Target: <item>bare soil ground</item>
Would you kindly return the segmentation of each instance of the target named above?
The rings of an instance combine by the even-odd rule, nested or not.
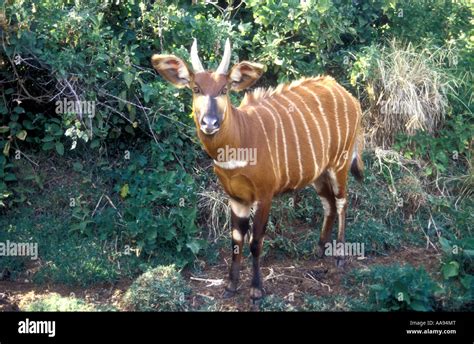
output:
[[[378,264],[387,265],[395,263],[404,264],[408,263],[414,266],[424,266],[427,271],[435,271],[440,263],[441,255],[432,249],[428,249],[416,247],[408,247],[385,256],[366,257],[362,259],[353,258],[347,259],[343,268],[336,268],[333,258],[303,260],[267,258],[262,260],[262,272],[266,295],[273,294],[291,301],[297,307],[302,301],[302,295],[307,294],[317,296],[344,295],[353,297],[359,295],[360,291],[365,286],[355,286],[351,289],[344,287],[341,282],[344,275],[354,269],[366,268]],[[60,285],[39,285],[28,282],[16,281],[0,281],[0,311],[16,311],[25,310],[28,304],[44,297],[51,293],[57,293],[63,296],[74,296],[94,305],[113,306],[120,310],[125,310],[122,301],[123,295],[133,281],[125,280],[115,284],[101,285],[85,288]],[[245,260],[241,275],[241,286],[236,296],[230,299],[223,299],[223,290],[226,282],[228,270],[228,252],[221,252],[221,258],[222,264],[211,266],[204,266],[201,273],[197,275],[190,271],[185,271],[184,275],[192,289],[190,302],[195,309],[199,308],[207,300],[214,301],[216,306],[215,310],[224,311],[247,311],[255,309],[250,302],[249,293],[251,273],[250,258]]]

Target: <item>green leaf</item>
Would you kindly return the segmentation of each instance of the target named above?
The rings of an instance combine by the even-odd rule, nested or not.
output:
[[[60,142],[56,142],[56,143],[55,147],[58,154],[62,156],[64,155],[64,145]]]
[[[472,275],[464,275],[460,280],[461,284],[468,290],[474,290],[474,276]]]
[[[10,141],[7,141],[4,147],[3,152],[4,155],[7,156],[9,155],[10,145]]]
[[[464,255],[466,255],[468,257],[473,258],[474,256],[474,250],[470,249],[464,249],[463,251]]]
[[[17,138],[23,141],[23,139],[24,141],[27,135],[27,132],[24,130],[20,130],[22,131],[19,131],[16,135]]]
[[[7,181],[16,181],[17,179],[15,175],[16,174],[9,173],[5,175],[4,180]]]
[[[34,128],[34,127],[31,121],[29,120],[24,120],[23,123],[23,127],[27,129],[28,130],[33,130]]]
[[[42,140],[42,142],[49,142],[54,141],[54,137],[50,135],[45,136]]]
[[[124,184],[121,188],[120,191],[120,195],[122,199],[126,198],[129,193],[129,186],[128,184]]]
[[[17,106],[13,109],[14,112],[18,114],[23,113],[25,113],[25,111],[23,107]]]
[[[74,162],[73,165],[73,170],[77,172],[79,172],[83,170],[83,165],[79,162]]]
[[[382,285],[378,284],[374,284],[376,285],[371,285],[370,288],[376,291],[380,291],[385,289]]]
[[[9,131],[10,130],[9,126],[0,126],[0,133],[5,133]]]
[[[53,142],[47,142],[42,145],[42,150],[46,150],[45,151],[53,149],[55,146]]]
[[[99,147],[100,145],[100,141],[99,139],[95,139],[91,141],[90,147],[94,149],[95,148]]]
[[[124,90],[119,94],[119,98],[126,100],[127,98],[127,92],[128,91]],[[126,103],[122,101],[119,101],[119,110],[122,111],[123,111],[123,109]]]
[[[440,237],[439,240],[439,242],[443,251],[446,253],[451,253],[452,245],[451,247],[451,242],[445,238],[444,237]]]
[[[450,262],[443,265],[442,270],[443,275],[446,280],[452,277],[458,276],[459,272],[459,263],[455,261],[450,261]]]
[[[126,132],[133,135],[134,134],[134,130],[132,126],[128,125],[126,125],[124,129],[125,129]]]
[[[134,75],[132,73],[126,72],[125,72],[123,76],[123,77],[128,89],[129,89],[134,79]]]
[[[187,243],[186,246],[187,247],[190,249],[193,254],[197,254],[200,250],[201,248],[200,244],[196,241],[194,239],[194,241]]]

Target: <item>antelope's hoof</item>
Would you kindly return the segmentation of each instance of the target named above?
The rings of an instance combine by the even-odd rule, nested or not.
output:
[[[264,293],[262,289],[254,287],[251,287],[250,292],[250,296],[253,304],[255,305],[259,303],[263,297],[264,295]]]
[[[322,259],[323,258],[325,257],[325,252],[324,245],[318,245],[316,249],[316,252],[315,253],[317,257]]]
[[[343,268],[345,264],[345,260],[344,257],[336,257],[335,264],[336,264],[336,268],[341,269]]]
[[[237,294],[237,290],[235,289],[231,289],[225,288],[224,294],[223,297],[224,299],[228,299],[233,297]]]

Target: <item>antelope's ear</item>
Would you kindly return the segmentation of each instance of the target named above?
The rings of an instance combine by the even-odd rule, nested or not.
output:
[[[183,61],[179,58],[173,55],[164,55],[154,54],[151,59],[152,64],[155,69],[160,75],[171,83],[178,88],[189,87],[190,82],[191,78],[191,72]]]
[[[262,64],[243,61],[234,66],[231,71],[229,75],[230,80],[232,89],[238,91],[245,89],[253,85],[262,75],[264,71],[264,67]]]

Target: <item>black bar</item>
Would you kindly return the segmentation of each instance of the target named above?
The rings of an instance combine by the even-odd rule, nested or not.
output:
[[[100,338],[109,343],[115,339],[119,342],[130,341],[134,343],[139,341],[154,342],[172,342],[188,338],[192,341],[217,339],[221,341],[231,338],[254,341],[259,337],[266,341],[290,338],[292,343],[296,344],[296,340],[318,343],[322,341],[336,343],[343,341],[382,343],[388,341],[406,343],[474,343],[473,313],[262,313],[93,313],[41,313],[13,312],[0,314],[0,344],[23,343],[67,343],[73,340],[83,342]],[[55,321],[55,337],[50,337],[46,334],[18,334],[19,322],[27,320],[32,321]],[[419,330],[428,332],[417,334],[409,334],[406,330]],[[453,330],[457,333],[434,333],[434,331]]]

